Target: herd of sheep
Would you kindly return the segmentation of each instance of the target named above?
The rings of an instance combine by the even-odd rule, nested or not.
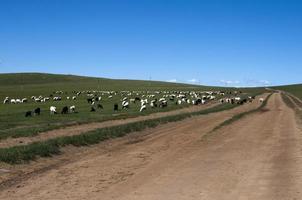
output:
[[[83,98],[87,100],[88,105],[90,105],[90,112],[94,112],[98,109],[103,109],[101,102],[105,99],[112,102],[114,111],[119,111],[119,106],[123,109],[128,109],[133,104],[139,104],[140,106],[139,111],[142,112],[149,108],[156,108],[154,107],[164,108],[171,104],[181,105],[182,104],[189,104],[194,105],[205,104],[210,101],[218,99],[221,103],[242,104],[252,100],[254,97],[245,98],[243,99],[240,97],[241,91],[234,91],[230,92],[220,91],[149,91],[122,91],[118,92],[114,91],[72,91],[69,97],[67,92],[60,91],[56,91],[47,96],[40,95],[29,98],[11,98],[7,97],[3,100],[3,104],[19,104],[31,102],[40,103],[51,101],[56,102],[65,99],[71,101],[77,101],[78,98]],[[76,108],[75,104],[70,106],[64,106],[61,110],[61,114],[74,113],[76,112]],[[38,107],[32,111],[27,111],[24,116],[28,117],[35,115],[40,115],[41,109]],[[57,107],[51,104],[49,111],[51,115],[57,114]],[[119,100],[114,100],[114,97],[118,97]],[[115,101],[120,101],[119,103]]]

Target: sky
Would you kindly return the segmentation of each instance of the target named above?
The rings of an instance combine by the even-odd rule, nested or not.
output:
[[[302,1],[284,0],[109,0],[0,0],[0,73],[23,72],[40,72],[81,75],[112,78],[154,80],[191,83],[206,85],[239,86],[257,86],[302,83]]]

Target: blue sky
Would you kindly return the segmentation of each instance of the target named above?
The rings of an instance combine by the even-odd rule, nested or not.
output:
[[[302,1],[284,0],[173,0],[81,0],[0,0],[0,73],[17,72],[44,72],[70,74],[115,78],[136,79],[146,79],[198,83],[210,85],[248,86],[289,84],[302,82]]]

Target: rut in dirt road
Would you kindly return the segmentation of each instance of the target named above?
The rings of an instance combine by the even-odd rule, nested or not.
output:
[[[228,200],[239,199],[271,199],[275,200],[294,199],[301,199],[300,191],[302,180],[301,133],[296,123],[294,111],[287,107],[282,100],[280,94],[273,94],[268,102],[267,109],[262,112],[255,113],[217,131],[206,140],[202,140],[202,135],[230,116],[231,111],[213,114],[164,125],[147,131],[151,132],[137,142],[129,143],[128,137],[110,142],[110,151],[103,154],[99,144],[85,152],[72,154],[74,161],[24,180],[19,184],[0,191],[0,199],[110,199],[129,200],[142,199],[147,200],[164,199],[168,200],[183,199],[224,199]]]
[[[152,168],[141,173],[131,180],[115,186],[106,191],[106,199],[172,199],[224,199],[228,200],[239,199],[265,199],[270,200],[301,199],[302,174],[301,133],[296,124],[295,116],[294,112],[283,103],[280,94],[275,94],[270,100],[267,107],[269,111],[250,116],[225,128],[214,135],[208,143],[203,143],[197,142],[185,148],[171,159],[170,162],[165,164],[163,168],[150,174]]]

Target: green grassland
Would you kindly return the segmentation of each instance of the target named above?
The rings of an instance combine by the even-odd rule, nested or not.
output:
[[[147,109],[146,112],[139,113],[140,104],[131,104],[129,110],[121,110],[117,112],[113,112],[113,104],[116,103],[120,104],[122,96],[118,95],[109,100],[105,95],[101,102],[104,108],[95,112],[90,112],[91,105],[88,104],[86,94],[81,95],[75,101],[66,99],[67,96],[74,96],[73,91],[97,90],[108,91],[173,91],[177,90],[186,91],[230,90],[235,90],[235,88],[226,88],[199,86],[186,84],[170,83],[154,81],[126,80],[120,80],[86,77],[67,75],[44,74],[36,73],[21,73],[19,74],[0,74],[0,139],[11,137],[33,136],[41,132],[54,129],[73,124],[84,123],[95,121],[103,121],[113,119],[118,119],[142,115],[146,115],[155,112],[167,111],[184,107],[189,105],[176,106],[174,103],[169,103],[168,107],[163,109],[161,108]],[[36,103],[30,100],[30,96],[48,96],[55,91],[63,91],[63,94],[57,95],[62,97],[62,101],[55,102],[51,100],[44,103]],[[49,108],[51,105],[56,106],[59,113],[63,106],[75,105],[78,113],[63,115],[49,115]],[[22,104],[3,104],[2,101],[6,96],[13,98],[28,98],[30,102]],[[42,111],[40,116],[36,116],[25,118],[25,112],[36,108],[40,107]],[[242,89],[243,93],[255,94],[261,93],[265,90],[261,88],[254,88],[252,89]],[[136,97],[135,95],[128,97],[130,98]]]
[[[240,105],[236,104],[218,104],[217,106],[200,111],[191,113],[184,113],[176,115],[142,121],[106,128],[97,129],[92,131],[87,132],[83,134],[71,136],[64,136],[44,141],[36,142],[26,145],[17,146],[6,148],[0,148],[0,161],[5,162],[11,164],[19,164],[27,162],[34,160],[38,157],[48,157],[60,153],[61,148],[68,145],[72,145],[77,147],[91,145],[96,144],[102,141],[113,138],[122,137],[130,133],[144,130],[148,128],[153,128],[161,124],[179,121],[191,117],[198,115],[204,115],[231,109]]]
[[[302,100],[302,84],[297,84],[293,85],[288,85],[284,86],[274,87],[274,89],[285,91],[290,93],[294,95]]]

